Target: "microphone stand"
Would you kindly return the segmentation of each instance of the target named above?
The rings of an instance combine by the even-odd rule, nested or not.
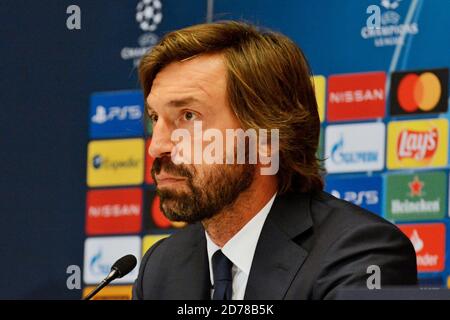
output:
[[[119,276],[119,274],[116,269],[113,269],[103,281],[93,290],[83,299],[81,300],[89,300],[102,289],[106,286],[117,277]]]

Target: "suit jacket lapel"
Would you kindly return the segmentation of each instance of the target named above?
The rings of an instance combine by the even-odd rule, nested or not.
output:
[[[309,208],[310,204],[310,194],[285,195],[277,197],[268,216],[261,233],[255,253],[246,289],[245,298],[251,300],[253,299],[258,300],[283,299],[287,292],[293,279],[304,262],[309,253],[292,240],[313,226]]]
[[[170,274],[172,275],[168,280],[166,284],[168,299],[186,300],[209,300],[211,287],[209,271],[209,265],[206,244],[206,240],[203,227],[199,223],[192,232],[192,244],[180,247],[174,255],[168,258],[174,260],[173,267]]]

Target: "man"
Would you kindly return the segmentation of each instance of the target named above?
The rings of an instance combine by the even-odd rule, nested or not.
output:
[[[417,281],[415,252],[409,240],[393,225],[373,214],[324,192],[320,166],[316,158],[320,127],[316,101],[310,73],[306,60],[299,48],[285,36],[269,32],[261,32],[246,23],[223,22],[193,26],[170,33],[142,59],[139,70],[149,115],[153,123],[153,134],[149,152],[155,159],[152,171],[164,214],[171,220],[188,222],[188,226],[149,249],[142,260],[139,275],[133,289],[133,299],[332,299],[340,289],[352,287],[367,287],[373,266],[378,267],[381,287],[399,285],[414,285]],[[279,169],[273,174],[262,174],[269,164],[260,157],[255,163],[250,163],[250,138],[231,148],[218,144],[213,156],[219,155],[214,163],[193,161],[197,154],[189,148],[199,144],[204,148],[205,141],[194,137],[200,123],[202,130],[215,130],[215,140],[228,133],[252,129],[267,129],[276,139],[258,146],[259,154],[279,155]],[[236,161],[238,149],[247,146],[244,163]],[[182,142],[174,137],[193,137]]]

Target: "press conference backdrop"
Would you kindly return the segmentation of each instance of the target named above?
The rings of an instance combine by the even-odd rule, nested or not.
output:
[[[106,275],[115,259],[130,253],[139,258],[156,241],[185,226],[167,220],[161,212],[150,173],[152,161],[147,152],[152,133],[151,126],[145,117],[142,94],[137,81],[136,66],[142,54],[148,50],[168,31],[208,20],[236,19],[248,21],[283,33],[292,38],[305,52],[313,71],[322,129],[319,156],[326,159],[326,190],[336,196],[361,206],[397,224],[411,240],[416,251],[421,283],[447,287],[450,271],[448,259],[449,197],[448,99],[450,54],[450,23],[446,16],[450,9],[450,0],[393,0],[239,1],[235,0],[195,1],[153,0],[109,1],[104,0],[71,2],[54,0],[36,3],[29,1],[5,1],[0,5],[2,16],[1,35],[9,49],[0,56],[6,77],[2,77],[2,109],[1,128],[10,139],[1,142],[5,153],[0,191],[3,199],[1,206],[6,222],[0,226],[4,243],[2,256],[8,263],[2,265],[0,298],[79,298]],[[126,299],[130,297],[131,284],[137,275],[137,269],[105,290],[98,298]],[[66,7],[76,3],[81,9],[81,30],[70,31],[65,27]],[[82,268],[81,290],[67,288],[67,268],[72,264]],[[379,12],[379,19],[373,19],[372,12]]]

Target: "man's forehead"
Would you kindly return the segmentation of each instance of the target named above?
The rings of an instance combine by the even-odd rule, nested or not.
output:
[[[203,95],[210,96],[216,94],[225,88],[226,82],[226,71],[224,62],[221,54],[204,54],[182,61],[172,62],[161,70],[154,79],[150,93],[147,99],[147,103],[151,106],[151,100],[159,100],[162,98],[170,100],[177,99],[181,99],[186,96],[196,95],[199,100]]]

